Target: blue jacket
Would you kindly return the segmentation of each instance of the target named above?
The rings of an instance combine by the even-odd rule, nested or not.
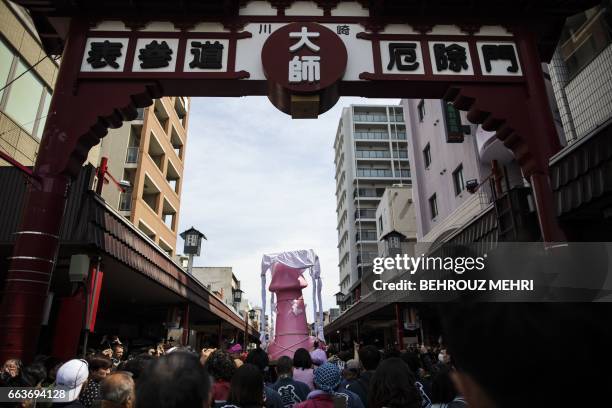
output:
[[[292,408],[299,402],[305,401],[310,391],[308,385],[302,382],[294,380],[288,376],[284,378],[280,378],[277,382],[270,386],[270,388],[276,391],[280,395],[282,402],[284,408]]]

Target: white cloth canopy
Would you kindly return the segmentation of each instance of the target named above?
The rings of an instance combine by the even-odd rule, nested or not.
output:
[[[312,280],[313,292],[313,308],[315,327],[315,336],[322,341],[324,341],[323,328],[323,314],[321,298],[322,281],[320,275],[320,265],[318,257],[311,248],[310,250],[300,250],[270,254],[265,254],[262,259],[261,269],[262,289],[262,306],[264,315],[260,322],[260,338],[263,348],[267,347],[267,341],[265,332],[266,288],[266,277],[268,270],[272,270],[274,263],[281,263],[289,267],[297,269],[308,269]],[[272,293],[270,305],[270,312],[271,316],[270,323],[270,329],[273,330],[272,325],[274,324],[272,315],[274,312],[274,298]]]

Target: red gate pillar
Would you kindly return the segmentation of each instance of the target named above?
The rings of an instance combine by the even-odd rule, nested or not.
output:
[[[535,34],[525,29],[517,29],[515,36],[522,60],[522,67],[526,83],[514,85],[508,84],[501,88],[485,84],[479,85],[452,86],[444,97],[448,101],[452,101],[457,108],[468,112],[467,118],[470,122],[482,124],[482,128],[487,131],[495,131],[497,136],[513,153],[522,170],[524,177],[530,180],[534,196],[542,238],[546,248],[554,248],[556,243],[565,242],[566,238],[559,224],[554,205],[554,199],[549,178],[549,159],[562,148],[556,131],[547,95]]]
[[[120,127],[123,121],[137,118],[137,108],[151,105],[152,99],[163,96],[159,85],[141,81],[127,81],[108,84],[104,81],[82,84],[78,84],[78,77],[86,42],[87,22],[73,19],[65,45],[58,76],[33,173],[36,179],[29,187],[25,197],[22,216],[5,280],[0,312],[0,362],[10,358],[19,358],[28,362],[35,354],[44,309],[44,305],[55,263],[59,244],[59,235],[70,181],[77,177],[90,149],[105,136],[109,127]]]
[[[554,200],[549,171],[549,159],[562,148],[555,127],[544,80],[535,34],[523,29],[518,36],[518,47],[523,55],[525,75],[527,83],[529,96],[527,100],[528,109],[531,113],[530,117],[531,133],[525,137],[543,140],[535,147],[535,143],[530,146],[531,154],[537,155],[544,161],[529,177],[537,210],[542,237],[547,247],[554,247],[555,242],[565,242],[566,238],[565,233],[561,230],[554,205]]]
[[[5,288],[0,306],[0,362],[10,358],[20,358],[28,362],[35,353],[45,302],[56,257],[59,231],[64,209],[66,193],[68,185],[68,177],[60,175],[54,176],[41,177],[40,185],[30,185],[25,204],[23,218],[19,229],[16,233],[16,239],[13,254],[10,258],[10,265],[5,278]],[[74,323],[79,326],[83,323],[79,320]]]

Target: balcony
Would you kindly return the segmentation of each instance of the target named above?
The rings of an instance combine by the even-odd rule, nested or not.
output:
[[[379,199],[384,193],[385,188],[373,189],[361,188],[353,191],[353,198],[366,199]]]
[[[125,163],[130,164],[136,164],[138,161],[139,151],[139,147],[137,146],[132,146],[127,148]]]
[[[377,234],[375,230],[365,230],[360,233],[356,233],[356,240],[357,242],[364,241],[371,241],[376,242],[377,240]]]
[[[404,169],[400,170],[397,170],[395,171],[396,175],[396,177],[406,178],[410,178],[411,177],[411,173],[409,169]]]
[[[161,191],[159,187],[155,184],[148,174],[145,173],[144,182],[144,186],[142,192],[142,199],[155,214],[157,214],[159,209],[160,203]]]
[[[356,158],[365,159],[390,159],[391,157],[391,152],[387,150],[357,150],[355,153]]]
[[[137,116],[135,120],[139,120],[140,121],[144,120],[144,108],[138,108],[137,111]]]
[[[119,211],[127,212],[131,211],[132,196],[132,192],[125,192],[120,194],[119,205]]]
[[[169,201],[165,198],[163,199],[162,214],[162,218],[161,216],[163,222],[170,230],[175,231],[176,227],[176,215],[177,213],[175,208],[171,205]]]
[[[181,138],[173,125],[172,127],[170,137],[170,142],[176,155],[179,159],[183,160],[183,142]]]
[[[162,128],[166,133],[168,130],[169,116],[163,103],[160,99],[156,99],[154,103],[154,114],[157,120]]]
[[[359,253],[356,258],[357,259],[357,263],[358,265],[363,264],[370,264],[373,262],[374,258],[378,257],[378,253],[374,252],[365,252],[365,251]]]
[[[151,159],[155,164],[161,173],[163,173],[163,170],[165,158],[165,152],[161,144],[157,139],[151,131],[149,144],[148,153]]]
[[[374,131],[370,132],[360,131],[355,131],[354,136],[355,140],[388,140],[389,138],[389,133],[385,131]]]
[[[379,169],[371,168],[373,169],[363,168],[357,168],[357,177],[372,178],[393,178],[392,169]]]
[[[388,121],[386,113],[385,115],[377,114],[354,114],[352,119],[356,122],[386,122]]]
[[[356,220],[361,219],[375,219],[376,217],[376,209],[360,209],[355,211],[355,218]]]
[[[180,175],[178,171],[177,171],[172,162],[169,159],[167,165],[166,180],[174,192],[179,193],[180,179]]]

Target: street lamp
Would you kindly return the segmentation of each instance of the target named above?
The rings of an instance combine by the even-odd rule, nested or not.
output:
[[[187,270],[188,274],[192,275],[193,259],[194,255],[196,256],[200,256],[202,238],[206,240],[207,239],[205,235],[193,227],[190,228],[179,235],[184,239],[184,248],[183,253],[188,255],[188,265]]]
[[[406,237],[402,234],[394,230],[382,237],[386,247],[386,252],[388,256],[394,256],[401,253],[401,243],[406,241]]]
[[[345,295],[341,292],[343,291],[340,291],[335,294],[336,299],[336,303],[339,305],[344,301]]]
[[[238,287],[233,289],[232,288],[233,296],[233,303],[237,304],[237,305],[241,303],[243,291]]]
[[[248,312],[249,318],[250,320],[254,320],[255,318],[256,311],[254,309],[250,309]]]

